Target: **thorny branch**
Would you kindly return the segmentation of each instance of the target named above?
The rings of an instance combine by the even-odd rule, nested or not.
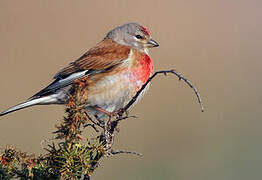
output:
[[[176,70],[165,70],[161,71],[158,71],[153,74],[141,88],[136,94],[122,110],[119,114],[120,116],[130,108],[137,99],[142,92],[146,87],[158,74],[162,74],[166,75],[170,73],[175,75],[177,76],[179,80],[183,80],[186,84],[187,83],[190,88],[192,88],[197,98],[198,102],[200,105],[201,111],[204,112],[204,109],[202,101],[197,89],[196,89],[190,81],[180,74],[176,72],[174,71]]]

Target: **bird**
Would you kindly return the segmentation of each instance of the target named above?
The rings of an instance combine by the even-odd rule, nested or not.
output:
[[[149,55],[149,49],[160,45],[153,39],[147,27],[143,26],[138,23],[132,22],[116,27],[107,33],[103,40],[90,49],[80,57],[63,68],[55,74],[53,82],[27,100],[0,113],[0,117],[12,112],[36,105],[67,104],[73,92],[73,84],[75,80],[85,77],[89,79],[87,87],[88,88],[87,97],[85,105],[86,110],[93,115],[102,119],[107,114],[104,112],[114,112],[119,110],[125,106],[148,79],[153,73],[153,62]],[[137,100],[138,102],[148,89],[147,86],[139,96]]]

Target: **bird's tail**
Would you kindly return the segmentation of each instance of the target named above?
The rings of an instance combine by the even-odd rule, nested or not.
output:
[[[24,102],[10,108],[5,111],[0,113],[0,116],[2,116],[12,112],[26,108],[31,106],[43,104],[49,104],[56,103],[54,102],[58,100],[55,97],[51,96],[44,96],[46,97],[41,97],[33,99],[30,99]]]

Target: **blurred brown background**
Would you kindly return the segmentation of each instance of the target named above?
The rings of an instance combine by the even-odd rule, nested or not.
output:
[[[52,76],[61,68],[81,55],[89,48],[99,42],[110,29],[127,22],[133,21],[141,23],[150,29],[155,40],[159,41],[160,47],[152,50],[151,55],[155,64],[155,70],[170,69],[174,68],[190,79],[199,90],[202,96],[206,111],[202,114],[192,90],[173,76],[155,78],[149,92],[140,104],[132,110],[131,114],[139,116],[139,119],[131,119],[122,123],[120,127],[121,131],[116,138],[115,148],[133,150],[143,153],[142,158],[130,155],[121,155],[104,159],[92,179],[97,180],[107,179],[118,180],[148,179],[187,180],[244,180],[248,179],[257,180],[262,179],[262,130],[262,114],[261,109],[262,103],[261,86],[262,54],[262,0],[164,0],[160,1],[152,0],[142,1],[138,0],[128,1],[89,1],[85,0],[73,1],[40,1],[0,0],[0,93],[0,107],[1,111],[26,99],[52,81]],[[12,144],[26,151],[41,153],[40,142],[44,139],[53,137],[51,132],[55,130],[54,126],[63,115],[64,108],[60,106],[40,106],[23,110],[0,118],[0,145]]]

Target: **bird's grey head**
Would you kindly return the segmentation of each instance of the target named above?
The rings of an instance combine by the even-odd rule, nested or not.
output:
[[[109,32],[106,37],[107,37],[120,44],[130,46],[137,49],[142,50],[146,50],[149,48],[155,47],[159,46],[157,42],[152,39],[150,33],[147,28],[137,23],[130,23],[117,27]]]

